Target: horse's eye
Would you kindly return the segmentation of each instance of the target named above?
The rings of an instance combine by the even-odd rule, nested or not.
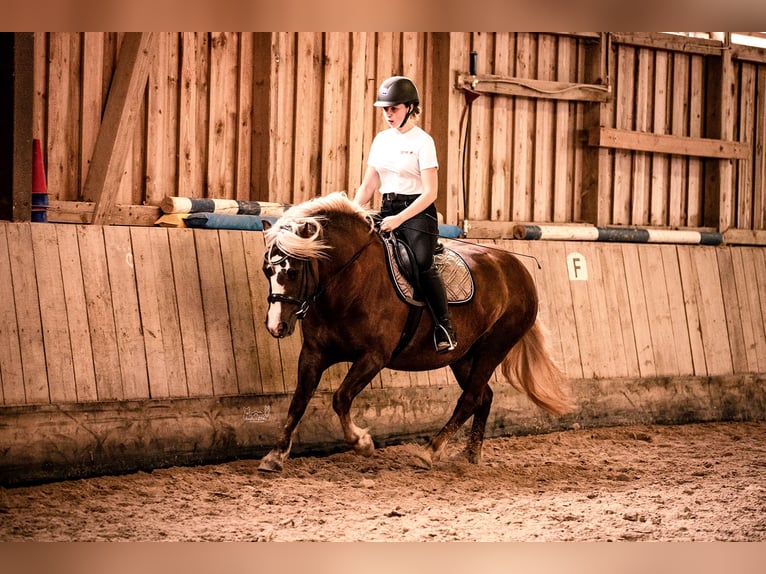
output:
[[[267,278],[269,278],[273,276],[275,272],[273,268],[272,267],[268,265],[264,265],[263,268],[263,272]]]
[[[286,273],[289,280],[295,280],[297,279],[299,274],[297,269],[291,268],[289,269],[288,269]]]

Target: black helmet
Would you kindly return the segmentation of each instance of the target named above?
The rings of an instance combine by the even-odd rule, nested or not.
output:
[[[415,85],[409,78],[402,76],[394,76],[385,80],[380,86],[377,93],[377,99],[373,105],[377,107],[384,107],[393,106],[399,104],[410,104],[419,105],[419,96],[418,91]]]

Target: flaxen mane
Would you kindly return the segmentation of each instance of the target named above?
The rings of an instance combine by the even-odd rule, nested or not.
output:
[[[325,196],[317,197],[311,200],[289,208],[265,234],[265,239],[268,250],[274,245],[284,253],[300,258],[307,258],[326,257],[325,252],[328,248],[322,237],[322,224],[327,218],[325,214],[329,212],[350,214],[358,216],[369,224],[372,231],[372,222],[369,212],[349,200],[345,192],[335,192]]]

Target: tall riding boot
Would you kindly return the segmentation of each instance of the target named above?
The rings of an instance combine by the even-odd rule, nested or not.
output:
[[[440,271],[436,265],[432,265],[429,269],[420,274],[420,286],[435,323],[434,340],[437,353],[442,353],[454,350],[457,343],[456,335],[450,319],[446,290]]]

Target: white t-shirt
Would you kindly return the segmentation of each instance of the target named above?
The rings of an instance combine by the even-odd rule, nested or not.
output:
[[[368,161],[378,172],[381,181],[380,192],[384,194],[388,193],[407,194],[419,194],[423,192],[421,176],[421,170],[438,167],[435,144],[432,137],[417,125],[407,132],[401,133],[394,128],[383,130],[376,135],[371,145]]]

